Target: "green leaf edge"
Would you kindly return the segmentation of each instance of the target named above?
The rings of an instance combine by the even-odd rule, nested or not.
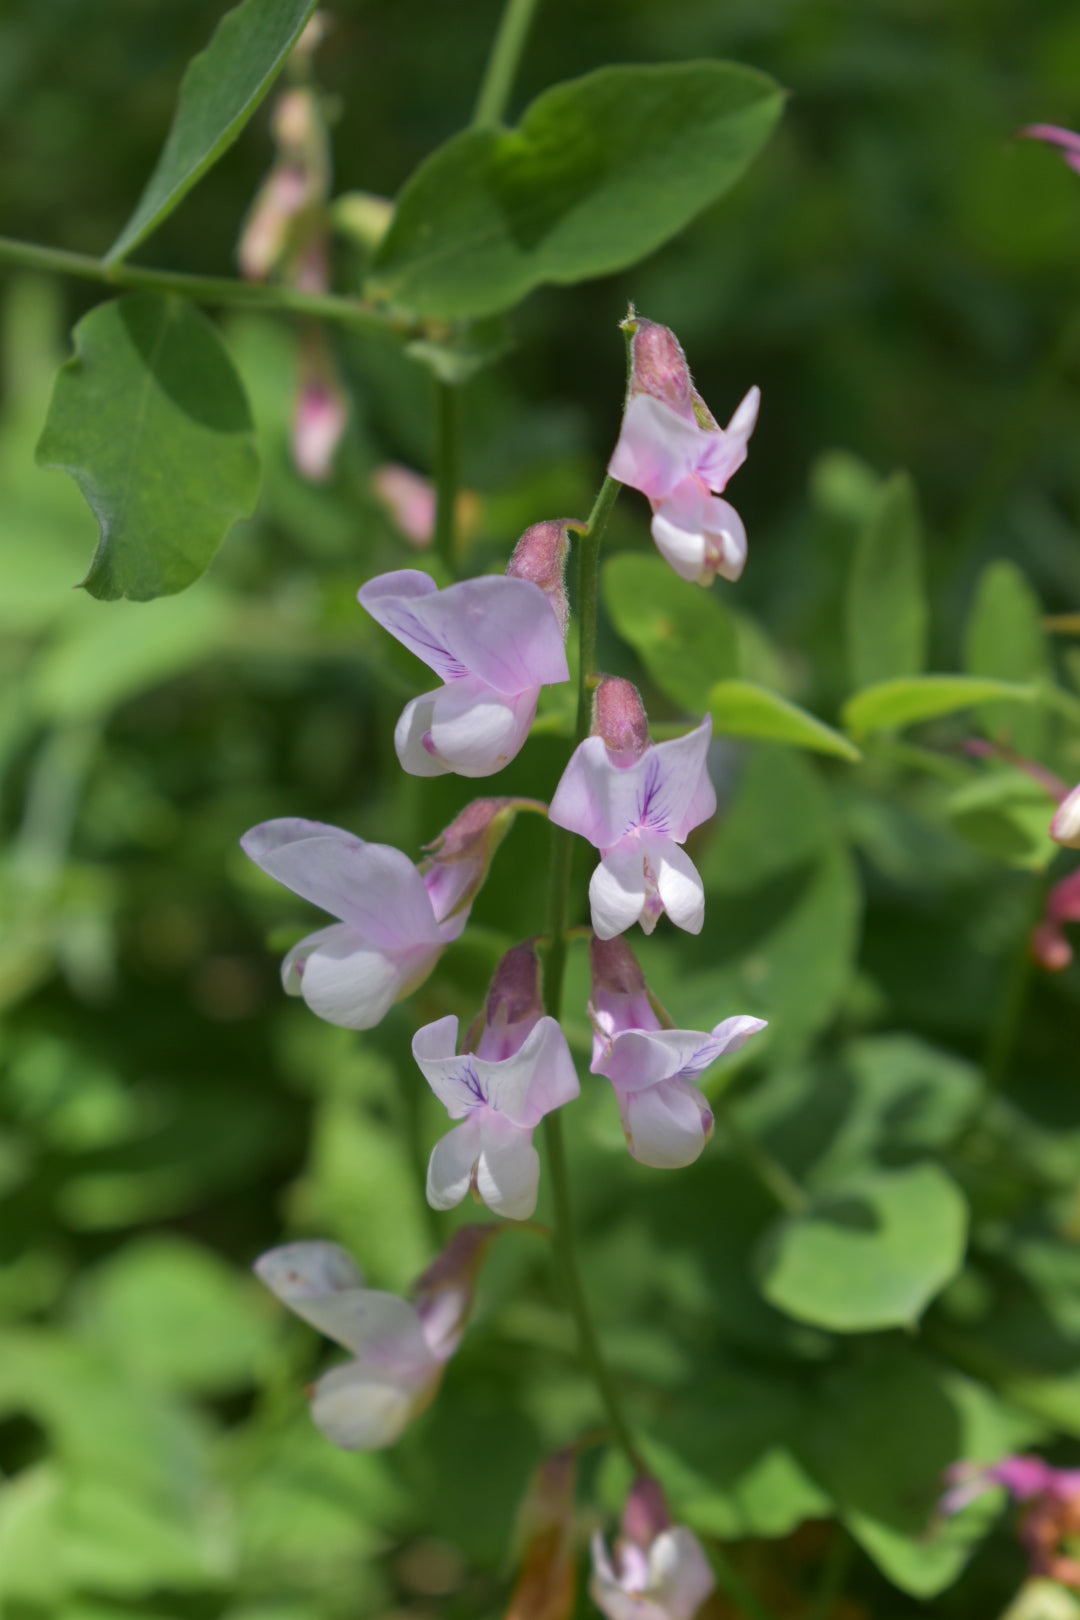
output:
[[[854,737],[864,737],[876,731],[899,728],[931,720],[993,700],[1036,701],[1039,695],[1037,687],[987,678],[947,674],[899,677],[863,688],[845,702],[841,717],[844,728]],[[934,701],[925,709],[906,715],[902,709],[898,717],[866,720],[864,712],[894,691],[898,698],[902,692],[921,685],[926,687],[925,697],[929,698],[932,686],[942,701]]]
[[[754,683],[736,679],[728,679],[714,684],[709,693],[708,704],[718,734],[787,744],[840,758],[850,763],[858,763],[862,757],[860,750],[852,741],[820,719],[784,697]],[[806,731],[803,739],[788,737],[747,729],[734,728],[717,713],[717,708],[728,694],[740,696],[750,695],[775,714],[795,721]]]
[[[197,72],[218,41],[244,22],[238,20],[246,0],[223,15],[204,49],[191,59],[184,71],[172,120],[158,159],[128,220],[101,262],[107,267],[114,266],[158,228],[237,138],[268,92],[316,7],[317,0],[309,0],[298,24],[279,53],[274,64],[259,86],[204,158],[167,195],[157,211],[138,224],[145,200],[152,192],[155,180],[165,164],[192,73]]]

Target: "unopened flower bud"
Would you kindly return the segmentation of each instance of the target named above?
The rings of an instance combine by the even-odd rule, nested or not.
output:
[[[1080,922],[1080,868],[1052,887],[1047,897],[1043,919],[1033,931],[1030,940],[1031,955],[1036,964],[1046,972],[1061,972],[1070,966],[1073,959],[1073,948],[1065,933],[1064,925]]]
[[[463,1336],[480,1269],[491,1243],[500,1230],[497,1225],[466,1225],[453,1234],[443,1251],[417,1281],[415,1287],[415,1303],[426,1340],[437,1360],[446,1360],[456,1351]]]
[[[648,719],[638,690],[630,681],[618,677],[603,677],[595,693],[592,734],[602,739],[613,762],[621,766],[628,766],[640,759],[649,746]]]
[[[541,965],[534,942],[527,941],[505,953],[495,970],[483,1011],[466,1035],[465,1048],[486,1059],[501,1061],[518,1051],[543,1014]]]
[[[521,1567],[504,1620],[570,1620],[575,1611],[576,1587],[572,1543],[576,1457],[573,1451],[565,1450],[545,1459],[535,1472],[521,1510],[519,1532],[523,1545]]]
[[[331,379],[310,375],[302,380],[295,407],[292,436],[292,453],[297,470],[311,482],[325,482],[331,474],[334,457],[347,423],[348,409],[344,395]]]
[[[569,608],[565,585],[565,567],[568,546],[566,522],[550,520],[535,524],[525,531],[517,543],[506,571],[508,576],[527,580],[539,586],[546,594],[565,637],[569,618]]]
[[[673,1521],[661,1488],[657,1481],[650,1476],[643,1474],[637,1477],[626,1499],[622,1521],[623,1535],[646,1550],[660,1534],[671,1527]]]
[[[1052,839],[1066,847],[1080,849],[1080,785],[1078,785],[1061,802],[1051,822],[1049,831]]]
[[[524,808],[542,811],[544,807],[539,801],[507,798],[486,798],[472,801],[433,842],[425,847],[427,857],[420,869],[436,914],[442,920],[469,908],[486,879],[495,853],[514,821],[517,812]]]
[[[640,320],[631,342],[631,367],[630,394],[645,393],[662,401],[689,420],[693,420],[692,380],[684,352],[678,340],[669,328],[647,320]]]
[[[403,464],[387,463],[377,469],[372,478],[372,485],[375,493],[403,535],[419,549],[431,545],[434,533],[436,509],[436,492],[430,481]]]

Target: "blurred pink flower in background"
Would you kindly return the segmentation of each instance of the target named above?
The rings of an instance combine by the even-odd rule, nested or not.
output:
[[[1064,161],[1076,172],[1080,174],[1080,135],[1062,127],[1045,124],[1032,124],[1022,128],[1017,132],[1020,137],[1042,141],[1058,148]]]
[[[588,1591],[607,1620],[693,1620],[717,1584],[699,1540],[687,1528],[673,1524],[658,1483],[642,1474],[631,1488],[623,1513],[622,1530],[611,1556],[599,1531],[592,1540],[593,1573]]]
[[[946,1471],[945,1480],[948,1488],[941,1500],[939,1512],[948,1518],[997,1485],[1005,1488],[1025,1509],[1020,1522],[1020,1539],[1027,1552],[1032,1575],[1047,1577],[1073,1589],[1080,1589],[1080,1469],[1058,1469],[1034,1455],[1012,1455],[991,1466],[959,1461]]]

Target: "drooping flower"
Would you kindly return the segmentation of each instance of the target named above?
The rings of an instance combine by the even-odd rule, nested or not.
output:
[[[419,1029],[412,1042],[413,1056],[435,1094],[459,1124],[436,1144],[428,1164],[427,1197],[433,1208],[444,1209],[459,1204],[470,1191],[496,1213],[517,1220],[531,1217],[537,1202],[540,1164],[531,1136],[544,1115],[579,1096],[579,1082],[566,1040],[556,1019],[542,1015],[539,960],[531,942],[512,949],[497,967],[483,1013],[467,1034],[464,1052],[457,1053],[458,1018],[451,1015]]]
[[[611,477],[646,494],[653,510],[652,535],[661,553],[681,578],[709,586],[718,575],[735,582],[742,573],[747,553],[746,531],[735,509],[719,495],[746,458],[748,442],[757,421],[761,391],[753,387],[738,406],[726,429],[721,429],[695,388],[681,347],[670,329],[631,315],[631,380],[620,435],[608,469]]]
[[[520,1570],[503,1620],[571,1620],[576,1608],[575,1560],[573,1554],[574,1496],[577,1457],[570,1449],[545,1458],[535,1471],[519,1517],[518,1537],[523,1545]]]
[[[1080,1591],[1080,1469],[1057,1469],[1034,1455],[1013,1455],[992,1466],[963,1462],[952,1465],[945,1473],[946,1490],[939,1507],[940,1514],[948,1518],[994,1486],[1003,1486],[1015,1501],[1025,1505],[1020,1524],[1020,1539],[1027,1552],[1032,1575],[1050,1578],[1066,1586]]]
[[[296,1314],[349,1351],[356,1358],[325,1373],[309,1390],[313,1420],[329,1441],[346,1450],[375,1450],[391,1445],[435,1397],[447,1361],[460,1344],[483,1256],[498,1227],[471,1226],[460,1229],[415,1286],[415,1302],[364,1287],[362,1275],[349,1254],[334,1243],[314,1241],[290,1244],[264,1253],[253,1268],[265,1285]]]
[[[665,910],[677,926],[696,935],[704,921],[704,889],[699,873],[681,847],[691,830],[716,812],[716,798],[705,763],[712,730],[711,715],[686,736],[657,744],[649,743],[646,716],[637,692],[629,682],[607,677],[598,687],[593,733],[575,749],[548,810],[551,821],[588,839],[602,855],[589,886],[593,930],[602,939],[609,939],[637,923],[649,934]]]
[[[716,1587],[715,1578],[699,1541],[690,1530],[673,1524],[658,1483],[644,1474],[633,1483],[624,1510],[621,1533],[611,1558],[600,1532],[593,1537],[590,1595],[608,1620],[693,1620]]]
[[[766,1027],[766,1021],[749,1015],[732,1016],[719,1023],[709,1033],[677,1029],[649,991],[640,967],[625,938],[595,939],[591,943],[592,987],[588,1010],[593,1029],[592,1073],[605,1075],[613,1084],[630,1153],[642,1163],[658,1168],[680,1168],[697,1160],[713,1131],[713,1115],[697,1084],[716,1059],[739,1050],[751,1036]]]
[[[1080,174],[1080,135],[1062,127],[1045,124],[1034,124],[1021,128],[1017,133],[1024,138],[1035,139],[1057,147],[1067,165],[1076,172]]]
[[[518,754],[530,730],[541,686],[569,679],[562,624],[548,594],[529,578],[498,576],[477,577],[439,590],[429,575],[411,569],[378,576],[360,589],[357,599],[370,615],[440,676],[445,685],[412,700],[404,709],[395,730],[395,745],[401,766],[412,775],[433,776],[452,771],[470,778],[496,773]]]
[[[1080,784],[1062,797],[1049,829],[1051,838],[1066,848],[1080,849]]]
[[[498,845],[512,821],[517,800],[485,801],[486,810],[477,816],[472,805],[440,836],[448,851],[445,862],[437,847],[421,872],[405,854],[391,846],[369,843],[339,828],[298,818],[282,818],[255,826],[240,841],[245,852],[264,872],[340,921],[304,938],[288,952],[282,963],[282,981],[287,994],[301,995],[316,1015],[346,1028],[367,1029],[378,1024],[392,1005],[412,992],[428,977],[444,947],[458,938]]]

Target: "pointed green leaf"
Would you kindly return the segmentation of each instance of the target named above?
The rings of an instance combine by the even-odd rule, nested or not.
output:
[[[657,556],[626,553],[611,558],[603,569],[603,594],[605,606],[617,631],[635,650],[660,689],[689,713],[700,714],[707,708],[712,684],[736,673],[739,659],[734,620],[718,596],[688,586]]]
[[[724,680],[713,685],[708,695],[708,707],[713,717],[715,731],[719,734],[779,742],[853,761],[861,757],[857,748],[845,737],[814,716],[788,700],[762,687],[741,680]]]
[[[896,1171],[880,1171],[853,1179],[819,1200],[804,1214],[786,1218],[767,1231],[759,1258],[763,1294],[774,1306],[799,1320],[837,1332],[864,1332],[914,1324],[932,1299],[961,1268],[967,1239],[967,1205],[959,1188],[939,1165],[924,1163]]]
[[[964,667],[968,674],[1022,682],[1037,681],[1050,676],[1051,669],[1047,637],[1042,622],[1044,609],[1023,572],[1012,562],[1002,560],[990,564],[980,576],[964,639]],[[1021,752],[1036,758],[1044,754],[1047,716],[1041,707],[1025,711],[993,705],[980,712],[980,718],[991,734],[1002,735]]]
[[[106,264],[118,263],[172,212],[187,193],[235,140],[272,84],[313,11],[316,0],[245,0],[223,17],[206,49],[191,61],[182,81],[177,109],[159,160],[129,221],[106,256]]]
[[[930,675],[879,682],[855,694],[845,705],[842,718],[845,727],[854,737],[862,737],[874,731],[897,728],[942,717],[991,700],[1006,700],[1016,703],[1031,703],[1039,695],[1034,688],[997,680],[956,675]]]
[[[733,185],[763,145],[779,117],[784,95],[768,76],[734,64],[707,61],[656,66],[611,66],[549,89],[530,105],[515,130],[471,129],[452,138],[419,168],[399,195],[394,220],[376,255],[368,292],[421,315],[451,317],[492,315],[510,308],[540,283],[573,283],[633,264],[665,242]]]
[[[853,686],[857,688],[888,679],[920,673],[925,664],[928,614],[924,591],[921,526],[914,487],[908,475],[898,471],[877,492],[855,550],[847,597],[847,628],[849,667]]]
[[[146,600],[182,590],[203,573],[232,523],[253,511],[259,490],[259,462],[250,412],[242,384],[211,321],[183,301],[140,294],[96,307],[74,329],[75,354],[59,372],[36,457],[41,464],[61,466],[74,477],[100,524],[100,542],[83,585],[96,598]]]

